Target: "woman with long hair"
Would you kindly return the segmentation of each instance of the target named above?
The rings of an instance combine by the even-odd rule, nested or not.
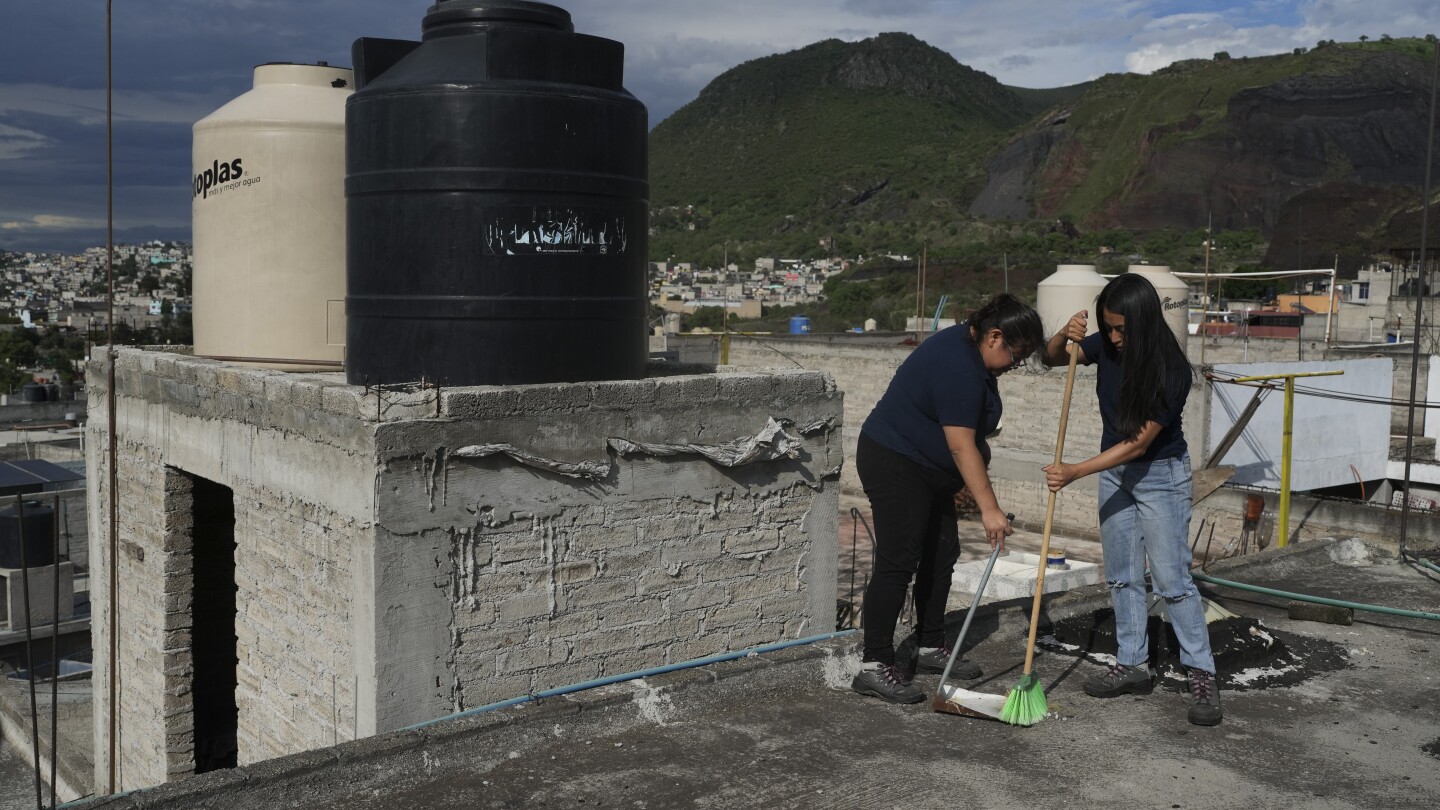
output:
[[[925,696],[912,680],[913,672],[942,672],[951,654],[944,634],[944,613],[959,547],[954,496],[963,487],[968,488],[980,510],[986,537],[994,547],[1012,532],[1005,511],[999,506],[986,470],[991,455],[985,438],[997,428],[1002,413],[997,377],[1018,366],[1046,342],[1042,324],[1036,311],[1009,294],[1000,294],[973,313],[967,321],[934,334],[918,346],[902,364],[860,431],[855,464],[871,506],[876,538],[876,558],[864,601],[864,650],[862,668],[851,685],[855,691],[895,703],[917,703]],[[893,641],[896,624],[912,579],[917,621],[918,654],[907,669],[897,665]],[[979,678],[980,667],[959,659],[951,672],[956,678]]]
[[[1196,725],[1217,725],[1222,719],[1218,682],[1200,595],[1188,573],[1191,556],[1187,543],[1191,513],[1191,468],[1181,417],[1194,373],[1182,347],[1165,323],[1160,299],[1150,282],[1138,274],[1124,274],[1109,281],[1096,300],[1101,330],[1086,338],[1088,311],[1080,311],[1045,345],[1044,360],[1048,366],[1068,363],[1067,341],[1075,341],[1078,364],[1098,363],[1096,388],[1103,427],[1100,453],[1082,462],[1053,464],[1044,468],[1049,489],[1056,492],[1080,477],[1098,473],[1099,513],[1105,576],[1112,595],[1118,646],[1116,665],[1082,684],[1087,695],[1104,698],[1151,692],[1155,675],[1148,659],[1146,561],[1153,591],[1163,599],[1181,648],[1180,659],[1187,672],[1192,698],[1187,719]]]

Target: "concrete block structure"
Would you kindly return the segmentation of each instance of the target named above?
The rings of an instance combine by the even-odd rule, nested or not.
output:
[[[90,365],[89,484],[95,664],[96,788],[109,787],[111,680],[118,686],[117,789],[130,789],[383,732],[514,696],[833,630],[835,611],[842,398],[829,375],[804,370],[682,374],[632,381],[466,388],[364,388],[345,384],[340,374],[289,374],[150,350],[121,349],[115,366],[119,555],[110,552],[105,364]],[[109,661],[111,611],[118,611],[116,668]],[[120,590],[110,592],[113,565]]]

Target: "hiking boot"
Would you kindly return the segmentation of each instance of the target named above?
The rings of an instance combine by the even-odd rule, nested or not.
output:
[[[1131,666],[1116,663],[1104,674],[1091,677],[1084,682],[1083,689],[1086,694],[1093,697],[1110,698],[1129,693],[1138,694],[1149,694],[1153,689],[1154,674],[1147,665]]]
[[[1214,726],[1219,724],[1223,717],[1220,701],[1218,679],[1215,674],[1202,670],[1193,668],[1188,670],[1189,683],[1193,702],[1188,712],[1188,719],[1191,724],[1206,726]]]
[[[858,693],[873,696],[892,703],[901,704],[919,703],[925,699],[923,692],[895,665],[879,664],[872,667],[866,663],[852,681],[852,689]]]
[[[951,655],[951,648],[943,646],[938,648],[932,648],[922,647],[918,649],[913,665],[913,671],[917,673],[931,673],[938,674],[943,673]],[[968,680],[978,678],[983,674],[981,668],[973,663],[957,657],[951,670],[950,676],[957,679]]]

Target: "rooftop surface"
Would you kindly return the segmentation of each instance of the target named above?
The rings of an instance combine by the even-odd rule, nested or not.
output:
[[[1434,621],[1358,612],[1351,627],[1290,620],[1283,600],[1221,588],[1207,593],[1255,629],[1240,644],[1271,636],[1282,643],[1223,672],[1225,722],[1211,729],[1185,723],[1186,698],[1170,680],[1152,695],[1101,701],[1083,695],[1079,683],[1105,661],[1103,638],[1083,658],[1055,645],[1037,656],[1036,670],[1048,689],[1052,714],[1031,729],[932,712],[927,704],[892,706],[848,691],[858,655],[854,636],[610,686],[349,743],[83,805],[87,808],[299,808],[332,809],[467,807],[850,807],[963,808],[1100,807],[1434,807],[1440,788],[1440,626]],[[1247,583],[1440,613],[1440,581],[1351,542],[1319,541],[1216,564],[1211,574]],[[966,646],[988,674],[966,688],[1003,694],[1018,680],[1023,659],[1027,606],[1014,602],[983,606]],[[1073,638],[1109,603],[1102,588],[1089,588],[1048,600],[1046,616],[1062,639]],[[938,676],[920,676],[920,685],[932,693]]]

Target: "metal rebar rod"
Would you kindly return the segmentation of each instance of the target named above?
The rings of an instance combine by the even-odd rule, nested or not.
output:
[[[118,494],[116,427],[116,396],[114,312],[115,290],[114,286],[113,135],[113,51],[112,0],[106,0],[106,177],[107,235],[106,267],[107,281],[107,398],[108,469],[107,473],[109,533],[109,585],[108,602],[109,657],[107,670],[108,692],[108,733],[107,737],[108,793],[113,794],[118,791],[116,762],[119,750],[118,695],[118,635],[119,631],[118,608]]]

